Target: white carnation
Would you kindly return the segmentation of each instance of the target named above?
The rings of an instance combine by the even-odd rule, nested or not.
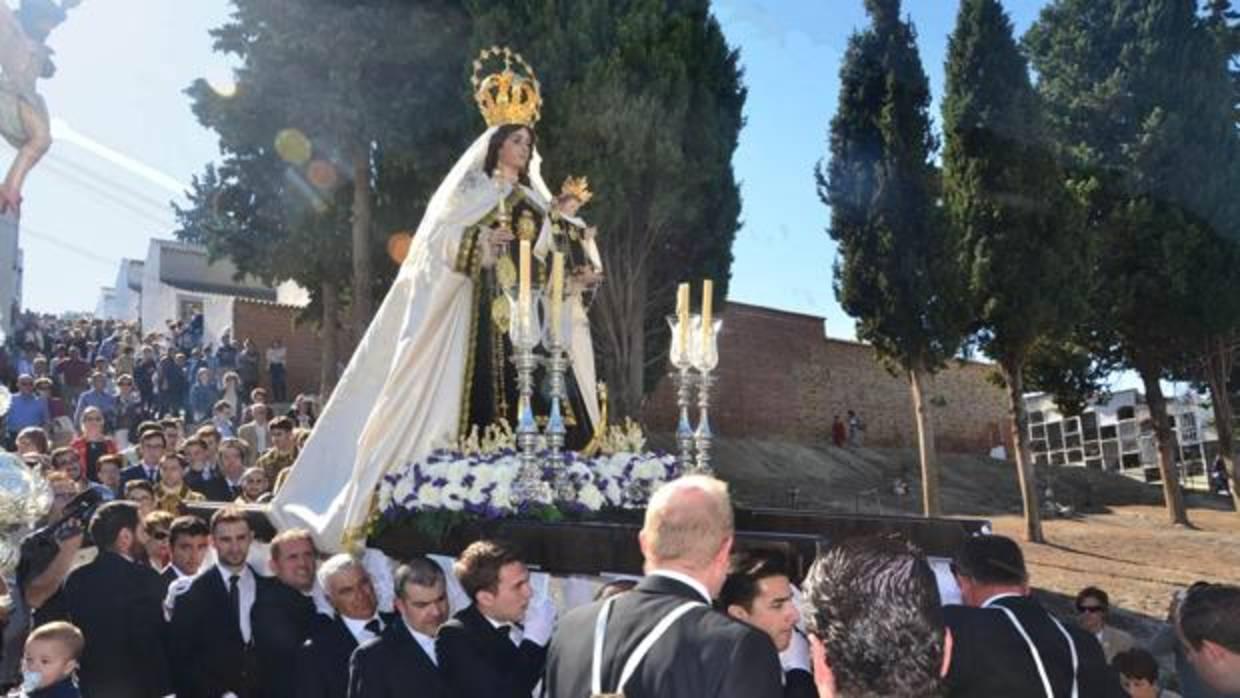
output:
[[[663,465],[658,459],[646,459],[639,462],[633,470],[633,476],[637,478],[653,480],[661,480],[665,474],[665,470]]]
[[[430,509],[442,507],[441,490],[430,483],[426,483],[419,488],[417,494],[417,500],[418,508],[426,508]]]
[[[402,477],[398,482],[395,487],[390,490],[391,497],[398,503],[403,502],[412,492],[412,481],[408,478]]]
[[[598,511],[603,507],[606,502],[602,493],[594,484],[587,484],[582,487],[578,493],[577,501],[591,511]]]

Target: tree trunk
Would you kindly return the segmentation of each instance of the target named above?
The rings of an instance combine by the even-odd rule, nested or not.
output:
[[[338,340],[337,325],[339,314],[339,297],[335,281],[324,281],[321,286],[322,316],[320,326],[321,351],[320,386],[321,405],[325,403],[336,384],[338,359],[337,352]]]
[[[369,143],[355,144],[352,156],[353,175],[352,232],[351,230],[353,273],[351,304],[351,325],[354,345],[360,341],[372,316],[372,294],[371,232],[372,211],[371,176]]]
[[[1028,417],[1023,397],[1023,366],[1017,362],[1000,364],[1008,394],[1009,413],[1014,449],[1014,458],[1016,465],[1024,512],[1026,541],[1033,543],[1041,543],[1045,542],[1042,526],[1040,504],[1035,471],[1029,444]]]
[[[927,372],[923,366],[917,365],[909,369],[910,385],[915,412],[919,446],[919,456],[921,468],[923,503],[923,512],[926,517],[937,516],[941,513],[939,487],[939,469],[935,444],[935,435],[932,417],[925,396],[924,383]]]
[[[1211,394],[1219,452],[1224,461],[1231,483],[1230,489],[1235,503],[1236,511],[1240,513],[1240,487],[1237,488],[1235,448],[1233,433],[1233,410],[1230,400],[1229,381],[1233,363],[1232,358],[1233,350],[1230,337],[1218,337],[1211,341],[1206,353],[1206,372]],[[1204,464],[1208,469],[1211,464]]]
[[[1177,475],[1172,447],[1172,433],[1169,425],[1166,401],[1161,389],[1160,381],[1161,371],[1146,366],[1138,370],[1144,384],[1147,403],[1153,424],[1157,446],[1159,468],[1163,484],[1166,506],[1171,524],[1189,525],[1189,523],[1182,492]]]

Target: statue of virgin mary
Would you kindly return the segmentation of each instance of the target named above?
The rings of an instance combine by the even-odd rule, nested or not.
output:
[[[389,468],[418,461],[438,446],[503,419],[514,425],[517,406],[515,373],[510,363],[503,290],[515,284],[514,241],[527,238],[533,246],[551,233],[547,215],[552,197],[542,178],[533,125],[538,119],[541,100],[532,71],[520,56],[507,49],[486,49],[474,65],[475,98],[489,127],[460,158],[432,196],[397,277],[364,335],[287,479],[272,502],[272,513],[279,528],[304,527],[313,533],[320,550],[337,551],[366,523],[378,481]],[[504,71],[478,79],[483,60],[503,57]],[[572,362],[589,361],[590,366],[573,367],[578,376],[594,376],[593,356],[581,351]],[[586,401],[587,416],[597,424],[598,404]]]

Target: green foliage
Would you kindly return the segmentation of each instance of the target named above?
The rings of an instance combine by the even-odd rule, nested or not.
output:
[[[1059,0],[1046,8],[1026,38],[1054,133],[1068,161],[1070,187],[1085,206],[1094,263],[1083,284],[1090,306],[1090,324],[1096,352],[1118,351],[1132,368],[1159,374],[1207,328],[1230,325],[1233,311],[1222,311],[1217,292],[1235,282],[1234,250],[1240,224],[1240,162],[1226,58],[1210,34],[1209,19],[1197,16],[1193,3],[1170,0]]]
[[[820,197],[831,209],[830,236],[838,243],[840,257],[835,266],[835,291],[844,309],[857,320],[857,337],[873,344],[883,358],[905,369],[933,369],[957,352],[962,332],[959,280],[951,231],[938,204],[937,174],[930,159],[937,146],[929,121],[930,88],[917,53],[914,27],[900,20],[898,0],[869,0],[866,6],[873,20],[870,28],[851,36],[842,66],[839,106],[830,126],[830,161],[816,170]]]
[[[566,175],[587,175],[597,196],[581,213],[600,229],[599,245],[608,278],[590,312],[601,375],[609,382],[617,416],[636,414],[642,397],[663,374],[668,338],[664,315],[671,311],[677,282],[713,278],[717,301],[726,297],[732,259],[731,248],[739,227],[740,195],[731,164],[740,129],[745,96],[737,52],[729,47],[705,0],[668,3],[661,0],[577,0],[573,2],[474,0],[475,45],[507,44],[519,49],[538,73],[546,101],[538,128],[539,148],[547,159],[543,173],[554,190]]]
[[[1078,281],[1086,248],[1070,214],[1072,207],[1042,123],[1041,106],[1030,82],[1027,65],[1014,40],[1010,21],[997,0],[964,0],[961,4],[956,29],[949,40],[943,118],[945,139],[943,187],[946,208],[959,236],[962,269],[965,273],[977,341],[983,352],[1010,367],[1021,367],[1036,339],[1072,321],[1079,303]]]
[[[231,21],[212,31],[216,50],[239,58],[236,93],[219,93],[201,79],[186,90],[199,121],[219,135],[223,162],[195,178],[190,206],[178,210],[179,238],[206,245],[212,256],[229,256],[241,270],[268,280],[295,279],[316,296],[323,281],[334,281],[347,291],[352,260],[349,227],[352,213],[351,150],[358,142],[370,144],[374,198],[373,252],[380,255],[387,233],[411,229],[437,183],[463,148],[468,111],[463,40],[469,24],[460,3],[431,1],[413,3],[373,0],[345,4],[328,0],[235,0]],[[304,134],[312,147],[311,162],[288,162],[279,156],[275,141],[288,128]],[[396,268],[391,263],[376,268],[375,295],[382,296]],[[313,183],[309,168],[315,163],[330,179]]]

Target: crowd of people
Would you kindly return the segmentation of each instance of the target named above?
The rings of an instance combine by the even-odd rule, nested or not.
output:
[[[1078,595],[1076,622],[1053,617],[1032,597],[1020,546],[1001,535],[967,539],[950,566],[964,604],[944,606],[935,572],[918,548],[892,538],[865,538],[835,546],[814,562],[798,591],[782,556],[767,550],[733,550],[733,518],[726,484],[707,476],[686,476],[655,491],[638,538],[647,573],[640,579],[617,579],[598,588],[594,602],[573,608],[559,618],[549,596],[536,594],[529,568],[516,548],[500,540],[476,540],[449,567],[419,554],[377,567],[348,553],[322,557],[310,532],[299,529],[282,530],[270,543],[266,558],[256,562],[254,530],[243,509],[220,507],[208,520],[158,511],[143,517],[137,501],[109,501],[95,511],[85,532],[98,550],[92,561],[63,572],[58,585],[42,591],[26,576],[35,617],[17,643],[5,642],[5,667],[14,651],[23,670],[9,679],[34,697],[179,698],[502,698],[612,696],[635,698],[706,696],[753,698],[986,696],[1077,697],[1165,696],[1154,655],[1108,624],[1106,592],[1092,587]],[[1199,583],[1179,595],[1160,643],[1175,657],[1183,696],[1231,696],[1240,691],[1240,587]],[[393,590],[391,610],[380,609],[380,587]],[[66,541],[76,554],[84,531],[72,530]],[[452,610],[453,588],[466,599]]]
[[[5,430],[12,451],[47,479],[55,496],[46,524],[23,548],[15,579],[6,579],[0,687],[38,698],[335,698],[665,697],[957,696],[1171,698],[1157,656],[1172,657],[1177,690],[1187,698],[1240,696],[1240,587],[1200,583],[1176,595],[1164,630],[1145,648],[1110,624],[1109,594],[1095,586],[1079,592],[1074,619],[1057,619],[1033,598],[1020,546],[990,534],[968,539],[952,562],[951,575],[963,603],[945,606],[934,570],[919,549],[893,538],[869,538],[836,545],[813,563],[798,590],[787,561],[771,550],[734,550],[732,507],[725,483],[706,476],[684,476],[653,493],[638,540],[647,573],[640,579],[616,579],[598,588],[595,602],[558,614],[547,594],[537,594],[521,552],[501,540],[478,540],[449,565],[418,555],[376,567],[348,554],[322,556],[310,531],[284,529],[263,550],[243,504],[262,503],[280,487],[316,417],[304,399],[278,414],[265,389],[203,347],[193,321],[136,344],[132,327],[96,322],[53,325],[37,321],[15,336],[3,365],[15,391]],[[186,393],[160,377],[164,361],[193,385]],[[123,360],[132,354],[156,364],[152,373]],[[378,588],[393,589],[391,608],[380,608]],[[207,518],[195,502],[224,502]],[[76,519],[74,514],[86,500],[102,503]]]

